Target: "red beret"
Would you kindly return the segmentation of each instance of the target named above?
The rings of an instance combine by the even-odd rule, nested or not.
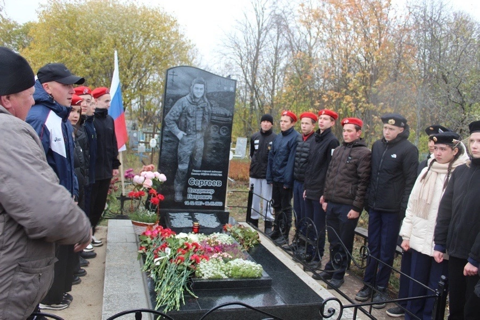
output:
[[[318,118],[314,113],[310,112],[305,112],[300,115],[300,119],[307,118],[309,118],[316,122],[318,119]]]
[[[283,111],[282,114],[282,116],[289,116],[292,120],[292,122],[297,122],[297,118],[296,116],[293,112],[289,111]]]
[[[75,87],[74,90],[76,95],[87,95],[85,94],[91,95],[92,93],[89,87],[83,86],[78,86],[80,87]]]
[[[83,101],[83,99],[82,98],[75,94],[72,96],[71,105],[76,105],[81,104],[79,103]]]
[[[109,94],[109,89],[105,87],[101,87],[94,89],[92,92],[92,96],[96,99],[106,94]]]
[[[361,119],[355,118],[344,118],[341,123],[343,127],[346,124],[352,124],[360,126],[358,127],[363,127],[363,121]]]
[[[331,110],[325,109],[318,111],[318,116],[325,115],[327,115],[331,117],[336,120],[338,119],[338,114],[335,112]]]

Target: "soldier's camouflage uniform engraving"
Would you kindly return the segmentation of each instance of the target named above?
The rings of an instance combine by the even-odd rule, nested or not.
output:
[[[176,173],[174,182],[175,198],[175,202],[182,202],[185,188],[190,161],[192,160],[192,169],[200,170],[202,163],[204,144],[204,134],[210,122],[211,116],[211,106],[206,97],[206,81],[202,78],[195,78],[192,83],[189,94],[179,99],[174,105],[165,118],[165,125],[179,140],[177,153],[178,161],[178,167]]]

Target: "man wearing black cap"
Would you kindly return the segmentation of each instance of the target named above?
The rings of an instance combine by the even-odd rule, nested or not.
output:
[[[273,221],[272,208],[268,203],[272,196],[272,185],[267,184],[266,175],[268,160],[268,155],[272,145],[272,142],[276,136],[272,129],[273,125],[273,117],[269,114],[264,114],[261,118],[261,128],[259,132],[253,134],[250,140],[250,155],[251,161],[249,175],[250,173],[250,185],[254,185],[254,193],[252,201],[252,205],[251,222],[258,227],[258,220],[261,214],[265,222],[265,231],[271,231]],[[262,211],[260,211],[260,203],[262,197]]]
[[[0,175],[3,179],[0,188],[0,319],[25,319],[32,313],[39,302],[47,293],[53,277],[55,258],[55,244],[76,244],[75,250],[82,250],[90,241],[90,224],[84,214],[74,202],[66,189],[58,184],[58,178],[46,161],[45,154],[37,134],[32,127],[24,122],[28,112],[34,103],[33,97],[35,80],[33,72],[25,59],[7,48],[0,47],[0,138]]]
[[[409,196],[417,177],[418,157],[418,149],[408,141],[409,127],[405,118],[399,114],[391,113],[382,116],[383,128],[383,138],[373,143],[371,164],[372,168],[371,177],[367,197],[367,205],[369,209],[368,244],[370,255],[384,262],[379,264],[375,259],[370,259],[365,272],[364,278],[365,286],[357,293],[355,300],[364,301],[368,300],[372,289],[371,285],[375,282],[377,288],[373,299],[375,303],[374,308],[384,308],[386,299],[385,295],[390,275],[396,247],[400,226],[406,210]]]
[[[469,146],[471,157],[471,162],[457,168],[453,173],[440,203],[434,235],[434,258],[439,264],[443,261],[445,251],[449,256],[448,272],[449,280],[449,319],[455,320],[460,319],[470,320],[477,319],[480,313],[480,298],[474,292],[475,286],[480,280],[479,274],[480,258],[480,134],[480,121],[476,121],[469,124],[470,133]]]
[[[74,152],[73,129],[68,119],[71,109],[71,100],[74,93],[73,84],[84,84],[84,79],[74,75],[62,63],[51,63],[40,68],[37,74],[38,79],[35,83],[35,104],[29,112],[26,121],[32,126],[39,136],[48,162],[59,178],[61,185],[65,187],[76,201],[78,197],[78,183],[74,170]],[[80,278],[74,276],[74,268],[76,257],[73,250],[73,246],[58,246],[56,254],[58,261],[55,265],[55,275],[53,284],[48,294],[42,301],[41,308],[54,310],[65,309],[68,305],[68,300],[72,299],[70,295],[66,295],[71,289],[72,283],[81,283]]]

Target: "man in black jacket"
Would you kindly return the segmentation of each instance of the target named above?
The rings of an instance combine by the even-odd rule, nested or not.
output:
[[[449,256],[448,272],[449,278],[449,320],[469,320],[478,319],[480,312],[480,298],[474,292],[475,285],[480,281],[479,273],[480,259],[480,135],[480,121],[476,121],[469,124],[470,133],[469,144],[470,153],[472,158],[471,163],[458,167],[453,173],[440,203],[434,235],[434,258],[439,263],[443,261],[444,253],[447,252]]]
[[[291,227],[292,217],[292,206],[291,202],[293,194],[293,176],[294,162],[299,133],[294,130],[294,126],[297,120],[296,115],[290,111],[283,111],[280,122],[281,133],[274,139],[269,155],[266,182],[273,185],[272,194],[273,205],[275,216],[274,232],[269,236],[274,240],[281,237],[285,240],[288,239],[288,235]]]
[[[88,166],[88,176],[86,180],[85,191],[85,212],[89,217],[90,211],[91,187],[95,181],[95,172],[97,141],[96,131],[93,123],[94,117],[95,106],[90,88],[84,86],[74,87],[75,94],[82,99],[81,106],[82,111],[81,118],[79,122],[78,130],[83,131],[87,139],[86,143],[82,146]]]
[[[294,208],[296,215],[296,227],[298,231],[300,226],[299,224],[305,217],[305,212],[304,187],[305,173],[309,165],[308,162],[310,149],[314,139],[315,124],[318,119],[314,113],[310,112],[303,112],[300,116],[302,135],[299,135],[297,139],[297,145],[294,164],[294,186],[293,190]]]
[[[363,121],[357,118],[346,118],[342,120],[344,142],[341,146],[335,149],[326,176],[324,191],[320,201],[326,214],[326,220],[329,230],[328,234],[330,246],[330,261],[325,265],[325,270],[319,274],[314,273],[312,277],[317,280],[329,280],[329,287],[339,288],[344,282],[344,275],[349,263],[353,247],[354,233],[360,215],[364,206],[364,200],[370,176],[370,164],[371,152],[366,146],[364,140],[360,138],[362,131]]]
[[[250,185],[254,185],[254,193],[252,201],[252,205],[251,222],[258,227],[258,220],[260,215],[262,216],[265,222],[265,231],[271,231],[273,220],[272,209],[269,203],[272,197],[272,184],[267,184],[266,175],[268,160],[268,155],[272,145],[272,142],[276,136],[272,129],[273,125],[273,118],[270,114],[266,114],[261,117],[261,127],[260,131],[253,134],[250,140],[250,156],[251,160],[250,169]],[[263,199],[262,204],[262,211],[260,211],[260,202],[261,198]]]
[[[338,113],[327,109],[319,110],[318,117],[318,123],[319,129],[315,132],[308,156],[308,165],[305,173],[303,197],[305,200],[305,216],[313,221],[317,232],[316,239],[310,239],[317,243],[317,248],[308,248],[309,253],[312,257],[313,264],[320,262],[324,254],[325,238],[325,212],[320,204],[320,198],[323,194],[323,190],[325,182],[326,173],[332,157],[334,149],[339,146],[339,142],[330,129],[338,118]],[[306,237],[313,236],[307,233]]]
[[[84,205],[82,208],[87,216],[90,217],[91,203],[91,193],[92,187],[95,182],[95,173],[97,144],[97,138],[95,128],[93,123],[95,107],[91,90],[85,86],[79,86],[74,88],[75,94],[82,99],[81,104],[81,108],[82,112],[80,121],[77,124],[77,130],[84,134],[79,134],[82,138],[77,141],[81,145],[88,170],[87,169],[88,174],[85,180],[84,191]],[[92,237],[92,243],[84,250],[80,254],[80,266],[88,266],[89,262],[85,259],[95,258],[97,254],[93,251],[93,246],[103,246],[103,241]]]
[[[97,147],[95,173],[95,182],[92,187],[91,198],[90,218],[93,234],[104,210],[112,176],[117,176],[119,172],[120,161],[117,159],[118,155],[118,149],[115,131],[114,121],[112,117],[108,115],[108,109],[110,106],[111,99],[108,88],[102,87],[92,90],[92,95],[95,100],[95,114],[94,124],[97,137]]]
[[[404,217],[410,193],[417,177],[418,157],[418,149],[408,141],[409,129],[406,119],[401,115],[393,113],[381,116],[383,124],[383,138],[374,142],[372,149],[372,172],[368,192],[369,223],[368,230],[368,244],[370,255],[384,262],[377,265],[376,259],[370,259],[365,272],[364,279],[365,285],[357,294],[355,299],[359,301],[365,301],[369,299],[371,291],[371,285],[375,282],[378,291],[374,295],[373,301],[378,303],[372,306],[379,309],[384,308],[386,299],[385,294],[389,279],[401,223]]]

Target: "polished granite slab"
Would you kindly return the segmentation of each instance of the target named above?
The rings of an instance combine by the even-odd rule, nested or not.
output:
[[[193,320],[198,319],[211,309],[223,304],[233,302],[241,302],[269,313],[281,319],[320,319],[319,307],[323,299],[293,272],[280,261],[268,250],[260,244],[249,252],[252,257],[256,262],[261,264],[272,280],[271,287],[257,287],[226,289],[221,288],[193,290],[198,297],[185,296],[186,304],[178,311],[174,311],[167,313],[176,320]],[[267,316],[252,310],[237,306],[228,306],[209,315],[206,319],[215,320],[266,319]],[[155,293],[153,289],[153,283],[148,282],[151,304],[155,307]]]
[[[211,210],[194,211],[169,209],[160,209],[160,216],[162,217],[161,224],[169,228],[177,233],[183,232],[187,233],[192,232],[193,222],[199,222],[199,232],[207,235],[216,232],[223,232],[223,226],[229,222],[229,212],[225,211]]]

